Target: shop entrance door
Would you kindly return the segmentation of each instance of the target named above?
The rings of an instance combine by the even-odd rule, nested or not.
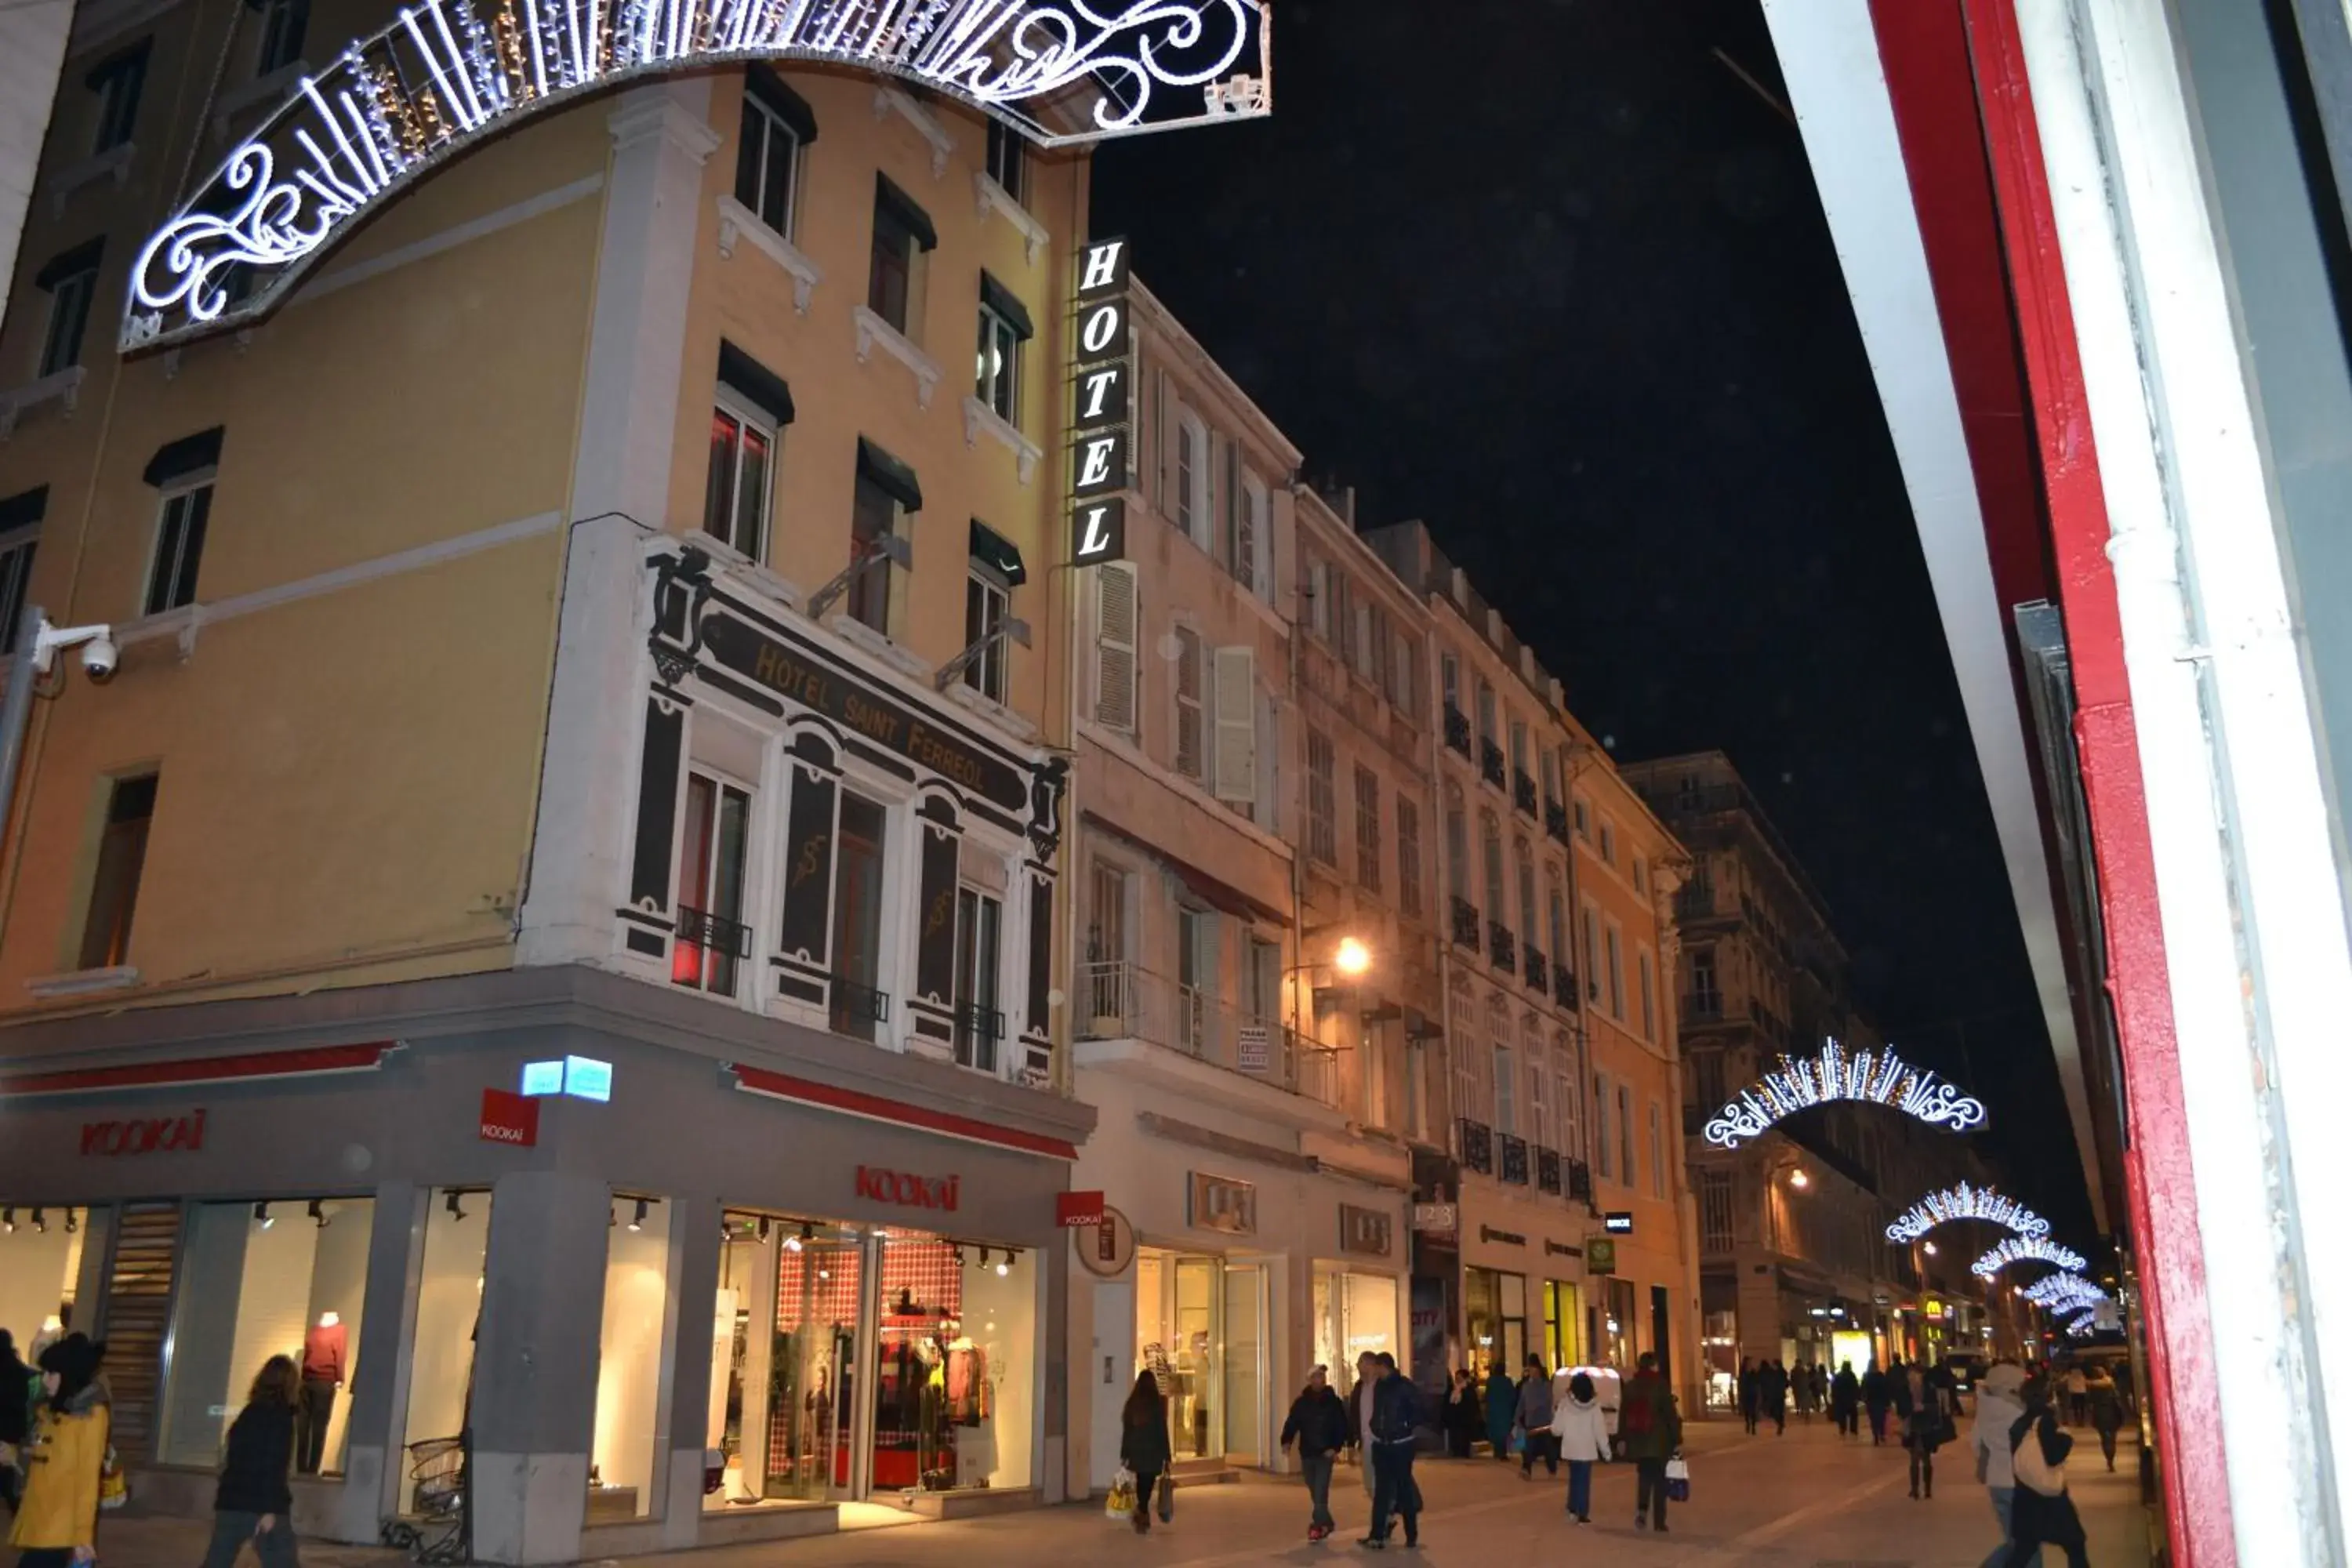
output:
[[[1177,1459],[1220,1458],[1225,1452],[1223,1367],[1225,1345],[1223,1259],[1213,1256],[1188,1256],[1142,1249],[1137,1262],[1136,1333],[1138,1364],[1155,1373],[1168,1402],[1172,1451]]]
[[[1224,1415],[1223,1453],[1234,1462],[1254,1466],[1265,1465],[1265,1271],[1261,1265],[1229,1265],[1223,1271],[1223,1404]]]

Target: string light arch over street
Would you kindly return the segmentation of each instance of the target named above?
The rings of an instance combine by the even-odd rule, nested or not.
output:
[[[2078,1271],[2087,1265],[2084,1256],[2045,1237],[2008,1238],[1979,1258],[1972,1266],[1972,1273],[1990,1281],[2013,1262],[2040,1261],[2049,1263],[2063,1270]]]
[[[1269,0],[425,0],[402,7],[391,26],[349,44],[324,71],[306,77],[148,242],[133,265],[121,343],[124,353],[162,349],[266,317],[335,244],[394,196],[473,148],[552,110],[639,79],[764,60],[813,62],[902,80],[992,115],[1048,147],[1271,112]]]
[[[1728,1149],[1758,1137],[1781,1120],[1810,1107],[1839,1101],[1874,1103],[1895,1109],[1927,1124],[1958,1131],[1971,1131],[1986,1123],[1985,1106],[1932,1071],[1906,1063],[1895,1050],[1849,1052],[1831,1038],[1817,1057],[1801,1061],[1783,1055],[1777,1068],[1725,1105],[1703,1130],[1708,1142]]]
[[[2106,1290],[2092,1281],[2075,1273],[2055,1273],[2037,1281],[2020,1293],[2026,1301],[2053,1312],[2063,1314],[2086,1304],[2095,1304],[2108,1299]]]
[[[1990,1186],[1979,1187],[1965,1182],[1927,1194],[1885,1228],[1889,1241],[1906,1242],[1919,1240],[1944,1224],[1972,1220],[2000,1226],[2023,1237],[2046,1237],[2052,1227],[2048,1220]]]

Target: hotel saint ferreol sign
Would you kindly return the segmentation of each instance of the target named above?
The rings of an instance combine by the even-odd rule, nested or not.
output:
[[[1078,567],[1121,560],[1125,555],[1125,504],[1118,493],[1128,486],[1136,370],[1129,299],[1129,246],[1123,237],[1090,243],[1081,254],[1074,333],[1071,562]]]

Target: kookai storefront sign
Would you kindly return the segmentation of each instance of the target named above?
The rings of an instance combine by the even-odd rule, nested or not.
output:
[[[1130,317],[1129,243],[1123,238],[1095,242],[1082,252],[1075,331],[1071,556],[1074,565],[1091,565],[1125,558],[1125,504],[1118,492],[1127,489],[1136,371]]]

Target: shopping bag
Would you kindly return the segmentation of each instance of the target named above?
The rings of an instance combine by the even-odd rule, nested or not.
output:
[[[110,1444],[105,1452],[100,1478],[100,1506],[106,1510],[119,1510],[130,1502],[130,1491],[126,1477],[114,1447]]]
[[[1160,1521],[1164,1523],[1171,1522],[1175,1498],[1176,1485],[1171,1473],[1162,1473],[1158,1484],[1157,1511]]]
[[[1123,1464],[1116,1473],[1107,1499],[1105,1511],[1108,1518],[1124,1522],[1131,1519],[1137,1505],[1135,1475]]]
[[[1688,1502],[1690,1490],[1688,1465],[1683,1458],[1676,1456],[1665,1462],[1664,1476],[1668,1500],[1675,1503]]]
[[[1514,1458],[1525,1454],[1528,1435],[1524,1427],[1514,1426],[1508,1443],[1508,1451]]]

